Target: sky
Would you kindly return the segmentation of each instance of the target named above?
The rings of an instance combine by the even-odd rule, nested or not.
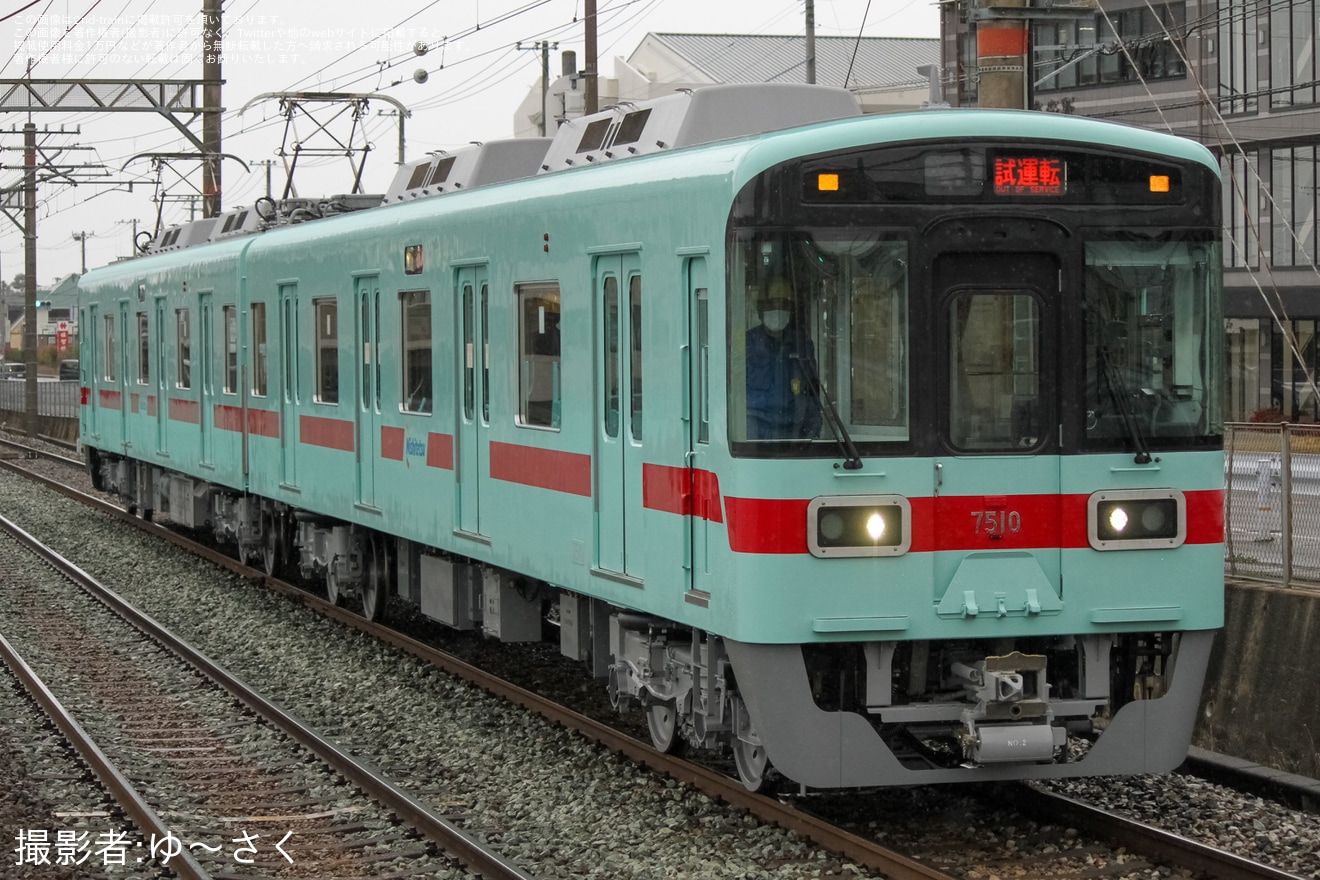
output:
[[[560,71],[559,51],[574,50],[581,68],[585,60],[582,0],[282,0],[224,0],[223,151],[243,161],[226,160],[223,172],[224,208],[250,204],[266,190],[266,163],[271,162],[277,195],[285,182],[280,151],[290,154],[296,141],[308,147],[294,180],[301,196],[350,192],[354,170],[345,156],[310,156],[310,150],[348,138],[350,118],[341,114],[317,131],[316,120],[328,120],[335,108],[314,103],[315,119],[302,114],[288,126],[277,101],[260,96],[287,91],[383,94],[407,108],[405,157],[414,160],[428,151],[512,136],[514,110],[539,81],[540,52],[527,48],[539,40],[559,44],[549,61],[552,78]],[[133,231],[153,230],[158,220],[157,177],[169,195],[162,208],[165,226],[189,219],[189,204],[179,198],[196,192],[182,177],[201,185],[196,162],[173,160],[159,172],[146,154],[196,151],[170,123],[152,114],[44,112],[31,118],[44,132],[43,145],[61,164],[90,166],[77,186],[46,184],[39,190],[37,279],[45,286],[82,269],[83,249],[89,269],[131,254]],[[20,79],[30,69],[34,79],[201,79],[200,0],[2,0],[0,9],[0,79]],[[629,56],[647,32],[790,34],[804,31],[804,0],[597,0],[599,70],[610,76],[615,56]],[[816,31],[821,36],[938,37],[938,13],[932,0],[815,0]],[[398,127],[391,101],[372,100],[357,138],[372,144],[363,177],[367,192],[385,192],[398,156]],[[7,189],[21,184],[22,135],[6,134],[29,121],[15,113],[0,122],[0,184]],[[23,237],[18,225],[0,215],[0,277],[10,281],[23,271]]]

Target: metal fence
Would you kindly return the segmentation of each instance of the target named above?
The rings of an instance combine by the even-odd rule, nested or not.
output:
[[[38,384],[38,415],[50,417],[78,419],[80,412],[80,382],[73,380],[39,379]],[[21,379],[0,379],[0,410],[21,413],[25,411],[26,382]]]
[[[1225,571],[1228,575],[1273,581],[1288,586],[1320,586],[1320,425],[1233,423],[1226,425],[1226,540]]]

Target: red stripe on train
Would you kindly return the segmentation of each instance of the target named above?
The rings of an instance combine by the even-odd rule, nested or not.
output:
[[[587,455],[492,441],[490,445],[490,475],[494,479],[587,497],[592,496],[592,482],[591,457]]]
[[[380,453],[382,458],[399,461],[404,459],[405,430],[399,427],[381,426]]]
[[[643,464],[643,507],[685,516],[695,516],[717,523],[724,523],[718,477],[714,472],[653,464]]]
[[[912,510],[912,552],[1030,549],[1054,548],[1077,549],[1089,547],[1087,532],[1087,495],[1028,495],[1024,496],[960,496],[910,499]],[[730,497],[726,500],[730,546],[735,553],[796,554],[808,552],[806,536],[808,499],[757,499]],[[1212,544],[1224,541],[1223,490],[1185,492],[1187,507],[1187,544]]]
[[[301,415],[299,422],[300,443],[351,452],[355,450],[355,424],[349,421],[306,415]]]
[[[246,412],[246,431],[254,435],[263,436],[278,439],[281,435],[279,412],[249,408]],[[213,421],[216,428],[236,432],[244,432],[244,408],[227,405],[215,405],[213,409]]]
[[[454,469],[454,463],[453,452],[454,440],[453,435],[433,433],[428,433],[426,460],[426,466],[450,470]]]
[[[167,398],[168,416],[170,420],[193,424],[200,424],[200,404],[196,401],[184,399]]]

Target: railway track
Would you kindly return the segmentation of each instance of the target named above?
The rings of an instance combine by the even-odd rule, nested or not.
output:
[[[27,655],[41,657],[71,695],[61,701],[8,639],[0,642],[7,663],[136,825],[136,838],[125,830],[116,857],[159,863],[186,880],[209,877],[228,867],[252,865],[287,876],[430,877],[452,868],[452,857],[488,879],[530,880],[530,876],[319,735],[12,523],[0,516],[7,600],[0,603],[0,630],[20,634]],[[18,562],[25,552],[52,567],[64,581],[56,583]],[[343,780],[336,780],[293,748],[294,742],[327,763]],[[77,716],[96,719],[98,731],[94,737]],[[400,818],[421,836],[396,829]],[[75,583],[87,596],[60,588]],[[225,692],[250,708],[235,707]],[[266,722],[254,725],[253,711]],[[72,699],[81,709],[65,708]]]
[[[716,772],[654,752],[650,745],[581,714],[567,710],[529,690],[512,685],[435,648],[333,606],[296,587],[267,578],[224,555],[205,548],[199,552],[246,577],[258,580],[327,616],[355,628],[429,663],[595,740],[637,762],[691,784],[707,794],[802,835],[846,861],[897,878],[983,877],[963,859],[940,857],[939,852],[968,850],[965,844],[936,845],[933,852],[920,846],[905,850],[922,854],[920,859],[881,845],[864,832],[846,830],[848,823],[811,815],[800,807],[817,803],[812,799],[787,803],[747,793],[738,783]],[[1139,873],[1159,865],[1188,870],[1200,877],[1283,879],[1296,876],[1129,822],[1102,817],[1098,811],[1080,812],[1063,800],[1042,806],[1031,799],[1052,797],[1047,793],[1023,790],[1011,799],[1037,804],[1020,808],[1031,814],[1044,816],[1062,839],[1066,828],[1058,823],[1067,814],[1071,834],[1084,840],[1074,845],[1060,845],[1057,858],[1032,857],[1029,875],[1036,878],[1079,876],[1078,871],[1095,870],[1097,861],[1109,867],[1093,876],[1155,876]],[[189,543],[179,536],[129,516],[109,505],[115,514],[177,543]]]

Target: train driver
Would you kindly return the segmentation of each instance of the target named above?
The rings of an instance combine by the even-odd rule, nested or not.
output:
[[[796,297],[791,283],[782,278],[775,278],[769,283],[765,296],[757,303],[760,322],[746,332],[747,424],[749,440],[818,438],[821,426],[818,380],[813,345],[796,314]]]

